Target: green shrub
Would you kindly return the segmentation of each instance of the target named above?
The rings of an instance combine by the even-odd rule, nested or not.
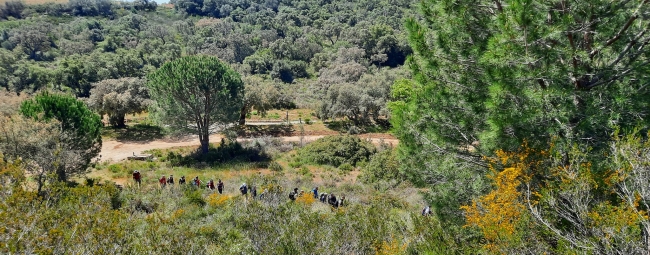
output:
[[[272,171],[279,172],[283,171],[283,167],[278,163],[274,161],[268,164],[268,168]]]
[[[289,162],[289,166],[293,168],[299,168],[304,165],[303,164],[301,161],[297,160]]]
[[[120,173],[123,169],[123,167],[121,165],[117,164],[113,164],[108,166],[108,170],[112,173]]]
[[[400,173],[399,168],[398,162],[396,156],[396,152],[393,150],[385,150],[380,152],[373,155],[370,160],[362,169],[362,174],[360,180],[365,183],[372,183],[376,182],[380,180],[392,181],[394,180],[399,182],[405,179],[404,175]]]
[[[368,160],[370,156],[376,153],[376,148],[371,143],[356,136],[346,135],[340,136],[330,136],[319,139],[309,144],[298,151],[297,158],[303,162],[329,165],[337,167],[345,163],[355,166],[359,162]]]
[[[339,168],[340,169],[344,171],[348,171],[347,172],[354,170],[354,168],[351,164],[347,163],[344,163],[340,165]]]
[[[199,163],[206,163],[209,165],[215,165],[227,163],[247,162],[268,162],[271,158],[263,150],[259,144],[249,144],[249,146],[244,146],[238,142],[226,142],[222,139],[220,146],[216,147],[210,146],[208,153],[204,154],[199,151],[186,155],[182,155],[178,153],[171,152],[167,155],[167,159],[171,166],[193,166]]]
[[[184,194],[189,203],[192,204],[202,207],[206,205],[206,202],[202,195],[203,191],[199,188],[200,189],[189,189],[185,190]]]
[[[304,166],[300,168],[298,172],[299,174],[304,176],[311,177],[313,176],[310,170],[305,166]]]

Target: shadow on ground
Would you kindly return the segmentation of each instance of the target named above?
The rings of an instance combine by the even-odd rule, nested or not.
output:
[[[185,155],[172,152],[169,152],[165,158],[172,166],[198,167],[205,166],[217,166],[222,164],[243,163],[263,163],[259,165],[264,168],[271,161],[271,157],[264,152],[261,146],[254,144],[251,146],[245,146],[238,142],[225,142],[223,138],[219,146],[210,145],[208,152],[204,154],[197,150],[195,152]]]
[[[113,128],[111,127],[102,129],[102,136],[113,138],[120,142],[149,142],[154,140],[161,139],[165,137],[165,131],[161,127],[152,125],[142,124],[137,124],[132,126],[128,126],[125,128]]]
[[[389,132],[391,126],[388,120],[379,119],[371,123],[367,123],[359,125],[355,125],[352,121],[346,120],[334,120],[324,123],[326,127],[337,132],[342,133],[364,134],[365,133],[380,133]]]
[[[291,136],[295,130],[293,125],[248,125],[244,126],[235,126],[232,130],[236,132],[238,137],[252,137],[271,136],[275,137],[286,136]]]

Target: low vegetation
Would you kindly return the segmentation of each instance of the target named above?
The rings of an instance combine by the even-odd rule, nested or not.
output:
[[[64,4],[53,3],[33,5],[11,0],[0,5],[0,87],[14,93],[11,100],[0,100],[0,253],[57,254],[79,253],[340,254],[649,254],[650,93],[649,79],[650,5],[649,1],[384,0],[319,1],[173,0],[173,8],[162,8],[150,1],[72,0]],[[178,130],[199,135],[200,146],[150,150],[156,160],[136,162],[103,162],[93,160],[101,145],[101,115],[108,115],[103,136],[143,143]],[[158,187],[159,177],[172,175],[226,182],[225,194],[173,185]],[[384,143],[377,147],[357,134],[389,131],[400,141],[395,148]],[[317,201],[310,193],[317,185],[320,193],[347,199],[339,208]],[[237,189],[242,182],[258,188],[259,198],[243,197]],[[144,184],[137,187],[130,177],[135,169],[142,173]],[[208,137],[217,130],[225,133],[218,145]],[[128,122],[126,114],[144,112],[138,121]],[[332,135],[310,143],[306,135]],[[267,136],[291,136],[289,144]],[[298,188],[298,199],[288,193]]]
[[[355,166],[359,163],[368,161],[371,155],[376,154],[376,147],[369,142],[364,140],[357,136],[347,135],[342,135],[338,136],[330,136],[322,138],[314,142],[308,144],[297,152],[296,158],[296,162],[310,163],[326,165],[330,165],[335,167],[339,167],[343,165]]]

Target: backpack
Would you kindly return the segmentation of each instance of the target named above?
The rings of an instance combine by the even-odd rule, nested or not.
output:
[[[291,200],[295,200],[295,194],[293,191],[289,193],[289,197]]]
[[[241,185],[240,190],[244,195],[247,194],[247,187],[246,186],[242,186]]]

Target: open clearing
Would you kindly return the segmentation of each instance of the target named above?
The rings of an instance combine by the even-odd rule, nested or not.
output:
[[[164,139],[145,142],[135,142],[111,140],[102,142],[102,149],[100,155],[100,161],[121,161],[134,154],[139,154],[145,151],[153,149],[166,149],[176,147],[199,146],[199,141],[197,136],[191,136],[184,139],[178,139],[174,140],[170,139]],[[359,136],[371,140],[374,144],[378,144],[382,142],[388,143],[394,146],[398,144],[398,140],[385,134],[364,134]],[[299,143],[301,140],[301,136],[282,136],[281,139],[286,142],[294,142]],[[302,136],[304,142],[310,142],[326,136],[324,135],[316,135]],[[210,141],[213,143],[221,141],[222,136],[218,134],[210,135]],[[251,138],[240,138],[237,140],[244,141]],[[334,135],[337,133],[327,134],[330,135]]]

